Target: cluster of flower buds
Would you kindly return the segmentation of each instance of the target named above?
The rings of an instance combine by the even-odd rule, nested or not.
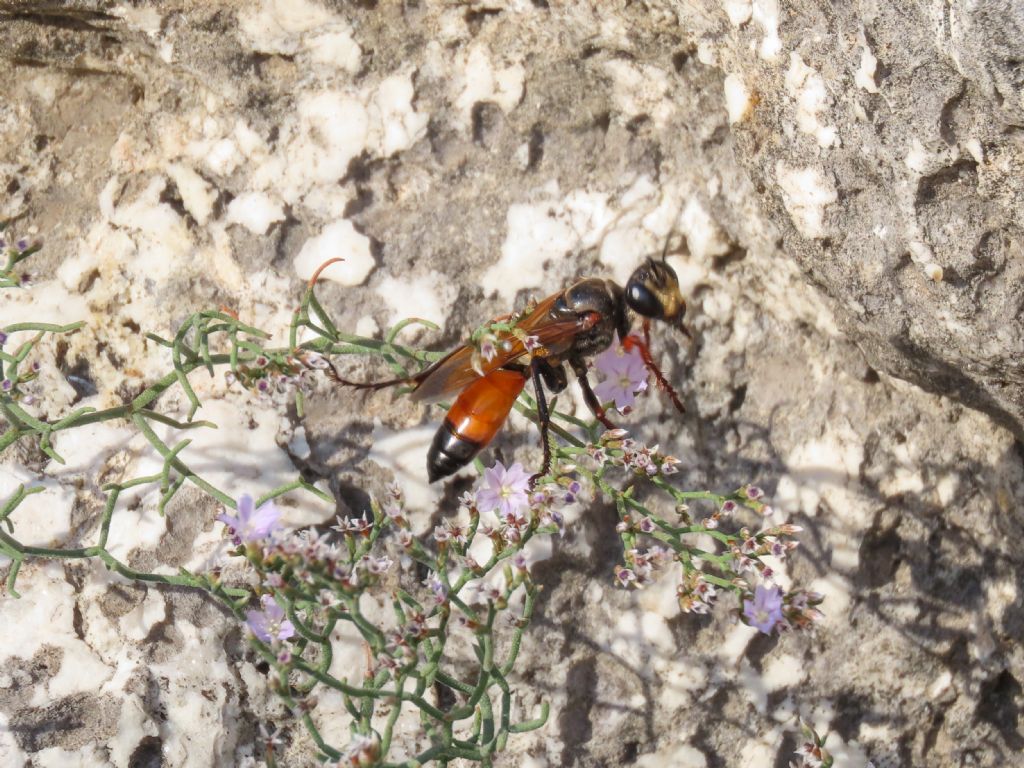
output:
[[[835,759],[825,747],[825,737],[820,736],[813,727],[801,718],[799,722],[801,732],[804,740],[794,752],[800,759],[799,764],[795,761],[790,761],[790,768],[831,768]],[[874,768],[874,763],[869,761],[865,768]]]
[[[615,569],[615,584],[624,587],[642,588],[653,581],[655,569],[659,568],[675,560],[675,555],[671,550],[658,545],[646,549],[632,548],[625,552],[625,566],[617,565]]]
[[[42,249],[42,243],[40,239],[30,240],[23,238],[10,241],[0,235],[0,288],[14,287],[26,284],[30,278],[26,272],[19,277],[12,273],[15,265]],[[0,222],[0,233],[6,228],[8,222]]]
[[[783,601],[783,614],[789,628],[799,630],[808,629],[821,620],[824,614],[817,607],[822,604],[824,597],[821,593],[800,589],[785,594]]]
[[[784,524],[752,534],[749,529],[744,527],[739,531],[738,539],[731,544],[730,549],[734,559],[734,569],[737,573],[758,572],[763,579],[771,579],[773,575],[772,569],[759,558],[766,556],[772,556],[783,561],[790,552],[798,546],[798,541],[783,538],[803,530],[798,525]]]
[[[682,611],[688,613],[705,614],[709,613],[717,594],[717,588],[707,580],[704,573],[696,569],[685,570],[677,591],[679,605]]]
[[[338,760],[325,763],[323,768],[368,768],[379,764],[381,747],[379,737],[374,733],[369,734],[355,734],[350,742],[342,753]]]
[[[41,364],[36,361],[29,365],[27,370],[19,370],[15,378],[6,377],[0,380],[0,394],[10,395],[15,400],[25,405],[32,405],[36,400],[36,396],[22,386],[37,378],[41,369]],[[5,333],[0,332],[0,349],[8,338]]]
[[[315,352],[306,352],[298,360],[290,357],[279,359],[261,355],[255,358],[251,365],[241,364],[234,370],[225,371],[225,381],[229,386],[237,381],[243,387],[266,397],[285,395],[297,390],[306,395],[314,390],[317,371],[327,366],[327,360]]]
[[[670,475],[677,472],[680,461],[675,456],[661,454],[658,446],[647,447],[626,436],[626,430],[617,428],[603,433],[600,438],[598,444],[588,444],[586,451],[599,467],[607,465],[623,467],[636,474],[651,477],[658,475]]]
[[[465,547],[468,541],[468,529],[450,520],[444,520],[442,524],[435,527],[433,531],[433,537],[439,546],[447,546],[449,542],[453,542],[461,547]]]

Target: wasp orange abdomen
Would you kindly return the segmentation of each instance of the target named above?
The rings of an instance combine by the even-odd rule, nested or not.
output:
[[[450,475],[467,464],[493,439],[504,423],[512,407],[527,382],[525,374],[519,370],[497,369],[475,380],[462,391],[448,412],[444,422],[435,435],[428,456],[428,477],[431,482]]]

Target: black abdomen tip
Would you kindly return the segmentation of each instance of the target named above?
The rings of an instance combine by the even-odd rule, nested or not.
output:
[[[449,476],[468,464],[483,447],[456,434],[450,422],[446,419],[436,432],[427,456],[427,465],[428,481],[432,483],[442,478]]]

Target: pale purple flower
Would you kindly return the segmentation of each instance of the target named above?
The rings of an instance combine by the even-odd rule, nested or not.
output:
[[[539,337],[535,335],[527,335],[523,340],[524,347],[526,351],[531,353],[541,348]]]
[[[602,378],[594,388],[594,392],[601,403],[613,401],[616,408],[621,412],[635,404],[635,394],[647,390],[647,370],[639,349],[634,348],[627,351],[616,338],[613,344],[596,358],[594,363],[595,367]]]
[[[749,624],[765,634],[770,634],[776,625],[783,620],[782,609],[782,591],[778,586],[768,588],[760,583],[756,588],[753,600],[744,600],[743,614]]]
[[[262,611],[249,610],[246,614],[246,622],[248,627],[260,641],[267,643],[277,640],[285,640],[295,635],[294,625],[285,616],[285,612],[271,595],[263,595],[261,599]]]
[[[493,467],[485,470],[484,477],[484,485],[476,492],[476,504],[481,511],[497,511],[502,518],[515,517],[517,513],[529,507],[529,499],[528,495],[530,476],[518,461],[506,469],[499,460]]]
[[[631,569],[616,565],[615,568],[615,579],[618,586],[625,587],[637,581],[637,574]]]
[[[489,362],[496,358],[498,350],[497,347],[497,338],[492,334],[487,334],[481,339],[480,346],[480,354],[485,361]]]
[[[434,595],[435,601],[439,605],[444,603],[447,599],[448,589],[436,574],[430,574],[422,583],[429,588]]]
[[[361,561],[369,573],[375,575],[380,575],[387,572],[393,564],[392,559],[386,556],[375,557],[371,556],[365,556]]]
[[[218,515],[216,519],[224,523],[232,534],[235,544],[259,541],[268,537],[277,527],[281,513],[271,499],[256,508],[253,497],[248,494],[244,494],[239,497],[237,504],[237,512],[233,515],[229,513]]]
[[[377,764],[380,753],[380,743],[376,735],[355,734],[336,765],[341,766],[368,766]]]

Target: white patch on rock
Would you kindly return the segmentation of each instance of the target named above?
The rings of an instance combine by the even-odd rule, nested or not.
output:
[[[763,715],[767,710],[768,691],[764,679],[760,673],[754,669],[747,658],[743,658],[740,662],[739,669],[736,675],[736,682],[740,691],[747,699],[757,712]]]
[[[157,36],[160,31],[163,18],[155,8],[134,8],[127,5],[123,5],[111,9],[113,14],[122,18],[128,28],[142,32],[151,37]]]
[[[86,260],[75,257],[63,261],[57,271],[57,279],[37,282],[19,290],[6,290],[0,306],[0,327],[24,321],[28,316],[39,322],[59,324],[66,324],[84,319],[91,314],[86,300],[76,289],[82,277],[88,273]],[[18,344],[22,341],[21,333],[28,339],[29,332],[10,333],[11,340],[7,344]]]
[[[453,82],[455,105],[461,117],[460,121],[463,128],[469,129],[472,122],[472,108],[479,102],[493,102],[507,113],[517,106],[522,97],[526,70],[521,63],[512,63],[504,67],[496,67],[484,44],[475,44],[467,50],[459,54],[454,63],[455,78]]]
[[[120,618],[120,629],[125,637],[135,642],[141,642],[147,637],[155,624],[165,620],[167,613],[165,600],[158,590],[149,590],[143,600],[130,611]]]
[[[430,321],[443,328],[447,318],[448,310],[458,296],[458,286],[440,272],[431,272],[409,278],[400,278],[389,276],[382,278],[376,288],[376,292],[384,301],[390,311],[389,323],[393,324],[405,318],[418,318]]]
[[[370,315],[365,315],[360,317],[355,326],[355,334],[369,338],[375,338],[380,331],[380,327],[374,318]]]
[[[731,669],[736,667],[743,657],[750,642],[758,633],[757,629],[742,623],[736,623],[727,632],[722,641],[717,644],[716,653],[723,666]]]
[[[807,587],[811,591],[817,592],[823,596],[823,603],[819,609],[824,614],[819,624],[835,628],[838,632],[842,627],[848,627],[848,612],[852,599],[852,590],[849,580],[837,573],[828,573],[811,582]]]
[[[22,484],[28,488],[42,486],[43,490],[27,496],[10,518],[17,524],[17,539],[26,545],[47,547],[58,546],[70,533],[71,513],[75,500],[75,493],[72,486],[65,487],[57,480],[46,478],[40,481],[37,475],[15,464],[2,464],[0,468],[0,499],[7,501]],[[0,554],[0,564],[6,564],[10,561],[7,556]],[[50,465],[61,466],[51,461]]]
[[[783,203],[798,231],[806,238],[821,238],[825,236],[826,230],[824,220],[826,207],[835,203],[838,198],[836,189],[831,179],[814,167],[790,168],[780,161],[775,166],[776,178],[783,195]]]
[[[226,219],[228,223],[240,224],[256,235],[264,235],[271,224],[284,220],[285,216],[283,206],[267,194],[260,192],[248,192],[235,197],[228,206]]]
[[[707,768],[707,758],[700,750],[687,744],[677,744],[667,748],[661,748],[656,752],[640,756],[633,764],[637,768],[661,768],[666,765],[675,768]]]
[[[858,42],[862,49],[860,64],[858,69],[855,74],[854,81],[856,85],[869,93],[874,94],[880,92],[875,80],[875,76],[877,65],[877,59],[873,54],[867,41],[863,29],[861,29],[858,35]]]
[[[924,173],[927,169],[932,159],[931,155],[921,142],[916,136],[912,141],[904,161],[907,168],[918,173]]]
[[[765,661],[762,673],[762,679],[767,692],[772,693],[786,688],[799,686],[807,676],[807,666],[803,660],[791,654],[784,653],[777,656],[772,655]]]
[[[779,736],[778,729],[773,728],[766,733],[761,733],[758,737],[748,740],[741,750],[737,764],[745,768],[756,766],[767,766],[772,765],[776,757]]]
[[[375,148],[380,156],[389,157],[397,152],[407,149],[425,135],[429,117],[426,113],[417,112],[411,104],[415,94],[411,73],[392,75],[380,83],[369,102],[370,129],[367,138],[367,143]]]
[[[752,7],[751,0],[722,0],[722,4],[731,24],[737,27],[741,26],[749,21],[752,15]]]
[[[730,124],[735,124],[741,122],[749,117],[754,105],[754,101],[742,77],[736,74],[728,74],[724,81],[724,90],[727,113]]]
[[[111,223],[131,233],[136,252],[133,267],[153,279],[161,280],[169,278],[179,267],[181,255],[192,250],[192,241],[184,221],[168,204],[160,202],[160,197],[166,186],[166,179],[156,176],[135,200],[105,211]]]
[[[819,113],[830,108],[833,99],[827,90],[823,79],[817,71],[805,64],[799,54],[795,51],[790,54],[790,66],[785,77],[785,84],[787,92],[796,103],[796,121],[800,130],[815,137],[820,147],[827,148],[838,144],[837,128],[823,125],[819,118]]]
[[[182,204],[200,226],[205,225],[209,217],[216,199],[216,194],[212,186],[191,168],[179,163],[173,163],[167,166],[168,173],[174,181],[182,200]]]
[[[297,104],[298,125],[291,126],[294,134],[289,138],[285,155],[285,181],[288,185],[299,187],[312,183],[332,183],[344,177],[351,160],[366,148],[369,125],[369,118],[366,108],[359,99],[339,91],[320,91],[301,94]]]
[[[859,474],[864,455],[864,446],[849,424],[832,424],[821,437],[808,440],[793,447],[785,458],[788,472],[781,476],[779,487],[776,492],[776,505],[788,513],[801,512],[810,517],[817,516],[819,503],[824,499],[840,518],[849,521],[853,529],[862,529],[870,523],[870,513],[854,494],[859,486]]]
[[[499,261],[485,272],[480,281],[485,293],[497,292],[506,304],[511,305],[517,292],[523,288],[538,287],[538,280],[543,278],[544,261],[560,258],[577,248],[591,247],[598,242],[597,233],[614,218],[608,206],[608,195],[577,190],[568,194],[561,200],[531,204],[515,204],[509,207],[507,218],[507,234]]]
[[[76,691],[98,691],[111,676],[111,670],[89,645],[77,636],[74,625],[75,590],[67,580],[62,565],[58,562],[29,561],[20,571],[17,587],[22,596],[21,600],[8,598],[0,600],[0,626],[17,629],[17,642],[6,644],[0,651],[0,666],[10,670],[12,659],[29,660],[42,646],[52,646],[61,652],[60,668],[45,684],[36,686],[32,696],[23,696],[22,703],[33,706],[45,706]]]
[[[649,115],[656,128],[664,127],[676,110],[676,106],[669,97],[669,78],[665,71],[657,67],[619,59],[604,63],[604,70],[613,78],[612,95],[614,103],[623,114],[631,118],[641,115]]]
[[[973,137],[965,141],[963,145],[975,162],[980,164],[984,162],[984,152],[981,144],[978,138]]]
[[[342,17],[334,14],[319,4],[305,0],[263,0],[257,9],[249,8],[239,12],[239,26],[243,36],[252,50],[266,53],[292,56],[305,54],[313,64],[330,66],[352,74],[358,71],[361,59],[360,47],[353,38],[351,27]]]
[[[317,65],[328,65],[351,74],[357,73],[360,67],[362,54],[361,48],[352,36],[351,29],[343,22],[341,28],[331,28],[325,29],[307,39],[306,46],[311,62]]]
[[[752,19],[761,26],[764,32],[764,36],[758,50],[759,57],[767,61],[774,62],[781,48],[781,41],[778,34],[779,16],[780,12],[778,0],[753,0],[752,7]]]
[[[687,245],[693,259],[706,262],[727,252],[730,247],[729,241],[716,222],[697,198],[690,198],[687,202],[680,217],[679,225],[686,238]]]
[[[343,261],[329,266],[321,274],[321,279],[328,279],[347,286],[361,285],[377,265],[370,249],[369,239],[355,230],[351,222],[347,220],[342,220],[326,226],[321,234],[306,241],[293,262],[295,271],[299,278],[306,280],[310,279],[319,267],[331,258],[341,257]]]
[[[225,138],[215,142],[210,146],[203,159],[208,168],[214,173],[223,177],[229,176],[238,166],[242,160],[235,143],[230,139]]]
[[[239,149],[247,158],[251,160],[265,157],[267,153],[267,146],[262,137],[247,124],[242,119],[237,120],[233,130],[233,136]]]
[[[441,486],[430,485],[427,476],[426,457],[438,425],[433,424],[394,431],[387,428],[375,421],[368,458],[383,468],[390,470],[404,493],[406,508],[411,512],[421,514],[409,515],[414,534],[421,535],[429,529],[428,513],[435,509],[441,496]],[[460,471],[462,473],[472,473],[472,467]]]

